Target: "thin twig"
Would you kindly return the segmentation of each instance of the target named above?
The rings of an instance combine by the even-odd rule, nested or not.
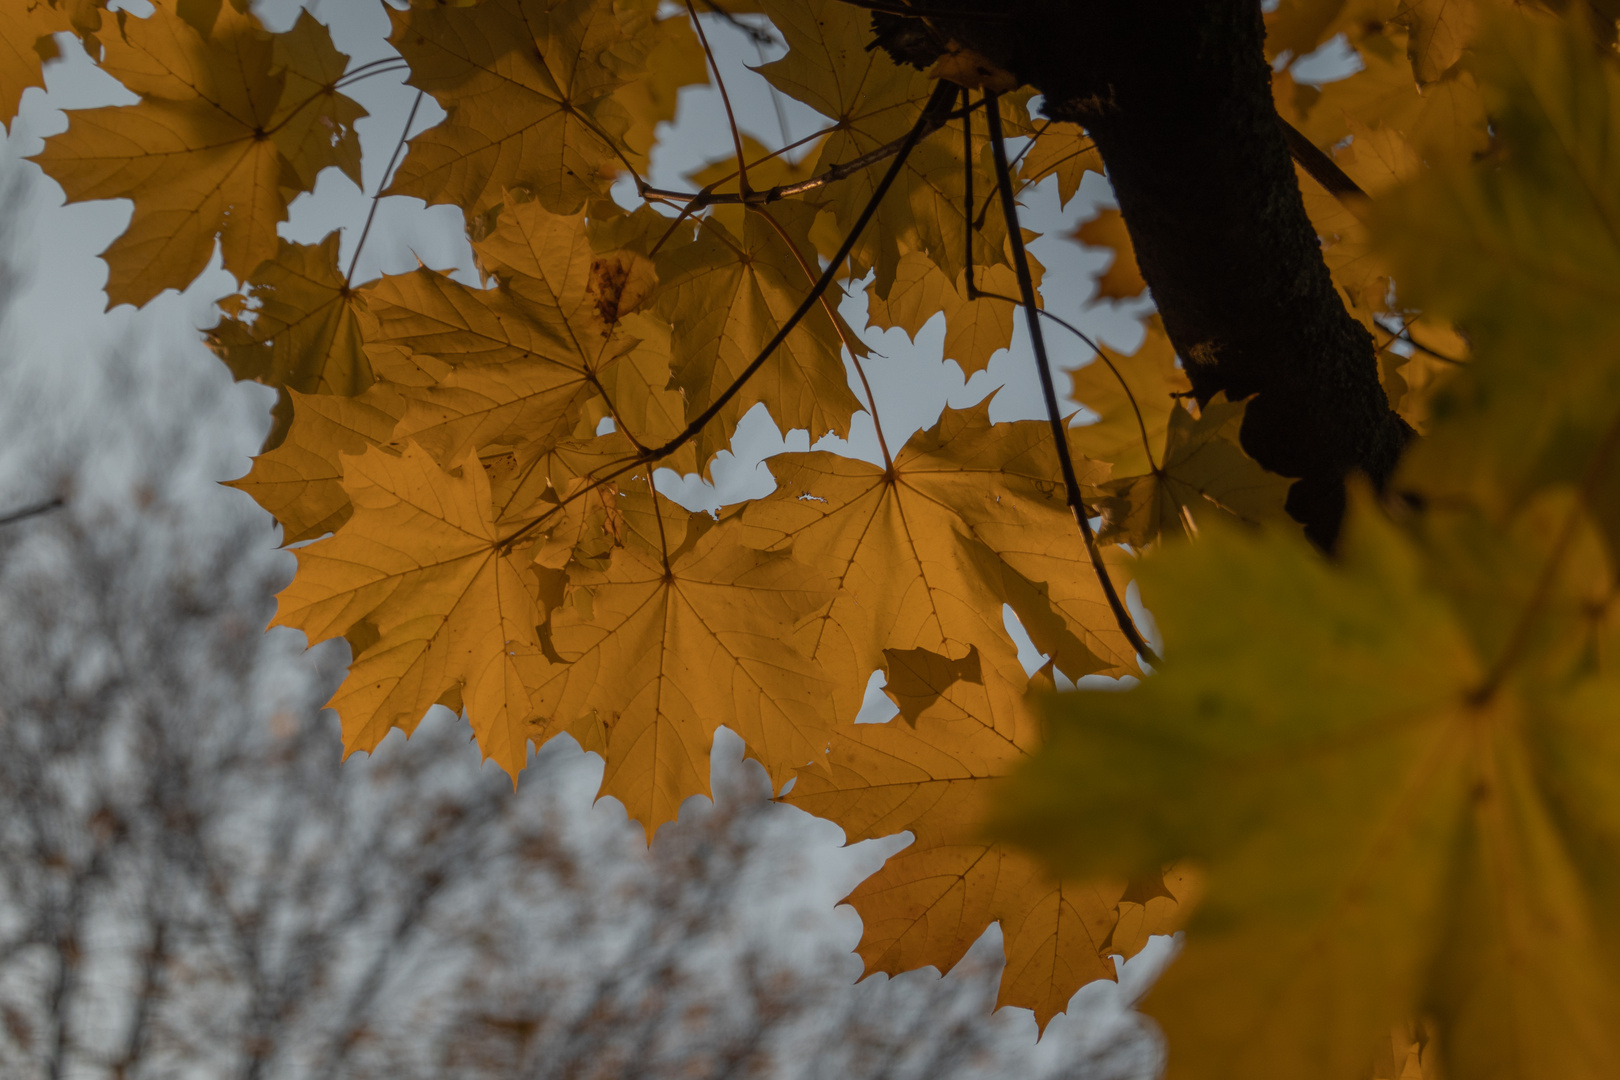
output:
[[[875,397],[859,357],[839,321],[836,311],[823,292],[821,299],[821,304],[844,348],[849,352],[852,365],[855,369],[866,394],[868,410],[873,419],[874,427],[886,469],[892,468],[893,461],[877,411]],[[813,285],[816,277],[809,261],[802,253],[790,234],[775,218],[766,207],[753,207],[752,211],[766,220],[789,250],[809,282]]]
[[[942,80],[936,84],[928,102],[897,152],[895,159],[879,182],[836,253],[829,261],[812,289],[750,364],[728,388],[681,433],[653,453],[657,458],[672,453],[706,426],[740,391],[744,383],[761,368],[788,335],[814,306],[839,273],[841,265],[853,250],[865,228],[875,214],[884,196],[897,178],[914,148],[927,132],[937,127],[937,118],[943,115],[958,89],[955,85]]]
[[[857,157],[831,167],[821,174],[806,180],[742,194],[713,192],[707,188],[697,193],[652,187],[642,189],[642,197],[655,201],[679,201],[694,210],[711,205],[730,204],[760,205],[777,201],[822,187],[845,178],[896,154],[910,138],[909,134]],[[951,120],[965,115],[964,110],[958,110],[931,117],[922,137],[939,129]],[[802,143],[820,136],[819,132],[798,141]],[[716,183],[732,178],[728,175]]]
[[[66,506],[66,500],[59,495],[49,500],[13,511],[4,515],[0,515],[0,526],[10,525]]]
[[[1090,560],[1119,627],[1135,650],[1151,664],[1159,664],[1159,657],[1142,636],[1112,583],[1091,526],[1068,445],[1067,431],[1060,410],[1039,320],[1033,281],[1024,247],[995,93],[986,91],[986,112],[999,190],[1024,310],[1069,506],[1080,528]]]
[[[737,180],[740,194],[747,195],[751,189],[748,181],[746,161],[741,134],[737,124],[726,86],[716,58],[707,40],[706,33],[691,0],[685,0],[688,12],[714,76],[722,101],[734,147],[738,168]]]
[[[345,73],[333,85],[333,89],[339,89],[378,75],[409,70],[409,64],[400,58],[396,57],[362,66]]]
[[[360,255],[368,236],[375,218],[382,193],[387,188],[389,179],[408,140],[409,133],[420,105],[426,92],[419,90],[397,144],[381,177],[362,231],[345,278],[345,288],[351,288]]]
[[[829,261],[810,291],[753,360],[713,402],[678,434],[661,446],[653,448],[600,477],[570,496],[554,508],[497,542],[497,548],[507,550],[569,501],[616,479],[620,476],[668,456],[693,438],[724,409],[817,303],[839,273],[840,266],[852,251],[918,142],[943,122],[941,118],[958,92],[956,85],[942,80],[936,84],[922,112],[835,254]]]
[[[1040,315],[1056,323],[1078,337],[1094,351],[1098,360],[1105,364],[1119,383],[1131,406],[1139,427],[1144,448],[1152,472],[1156,475],[1160,474],[1161,469],[1155,458],[1141,410],[1133,392],[1116,365],[1092,338],[1066,320],[1042,308],[1038,310]]]
[[[781,45],[781,42],[771,32],[763,27],[747,23],[721,6],[716,0],[700,0],[704,8],[749,38],[758,47]]]
[[[1410,327],[1422,317],[1422,312],[1402,324],[1399,331],[1395,331],[1379,322],[1380,328],[1391,334],[1391,341],[1381,348],[1387,349],[1396,341],[1400,341],[1438,361],[1451,365],[1461,367],[1468,366],[1467,362],[1459,360],[1441,353],[1415,339],[1410,332]]]
[[[1096,358],[1109,369],[1124,392],[1137,421],[1145,453],[1153,473],[1158,476],[1162,471],[1155,459],[1141,409],[1128,383],[1112,360],[1091,337],[1066,320],[1043,308],[1036,308],[1038,315],[1054,322],[1078,337],[1096,353]],[[995,292],[979,290],[974,298],[999,300],[1019,307],[1025,306],[1020,299]]]

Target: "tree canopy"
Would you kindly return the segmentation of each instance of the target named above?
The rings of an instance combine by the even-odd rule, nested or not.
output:
[[[439,703],[464,712],[483,752],[518,777],[533,746],[565,733],[606,760],[603,787],[652,835],[707,783],[714,730],[734,729],[784,798],[862,838],[911,831],[915,842],[853,893],[868,971],[950,967],[996,922],[1009,957],[999,1000],[1048,1018],[1152,935],[1188,926],[1186,951],[1147,1004],[1168,1030],[1172,1077],[1453,1077],[1608,1077],[1620,1072],[1620,752],[1614,592],[1620,556],[1620,89],[1613,10],[1486,0],[1285,0],[1272,12],[1225,0],[1169,20],[1153,5],[722,0],[678,9],[649,0],[468,0],[391,9],[393,48],[446,119],[411,138],[386,191],[461,208],[481,281],[426,268],[356,284],[337,248],[277,239],[289,203],[329,166],[359,177],[351,67],[313,16],[272,34],[237,0],[156,0],[148,17],[100,11],[92,0],[3,0],[6,112],[69,32],[140,102],[78,112],[36,159],[72,199],[132,199],[131,227],[107,251],[110,303],[140,303],[193,280],[215,248],[240,283],[207,338],[233,372],[281,391],[271,439],[239,486],[276,517],[300,564],[274,621],[352,647],[351,673],[333,698],[347,751],[368,750]],[[1151,292],[1159,310],[1134,356],[1101,349],[1068,389],[1098,420],[1065,417],[1044,342],[1075,329],[1041,311],[1040,291],[1066,287],[1028,259],[1018,193],[1050,180],[1068,200],[1086,170],[1105,171],[1122,208],[1078,237],[1117,250],[1105,292]],[[948,410],[929,429],[890,444],[866,379],[873,357],[835,302],[839,288],[866,290],[870,325],[917,331],[943,313],[947,360],[975,371],[1025,323],[1050,415],[992,423],[988,405]],[[756,77],[825,118],[815,135],[774,149],[744,137],[681,191],[652,185],[647,163],[682,88],[716,77],[705,22],[760,15],[788,47]],[[815,450],[772,456],[773,493],[711,514],[659,493],[657,469],[705,475],[756,404],[782,428],[839,434],[870,413],[881,462]],[[1293,79],[1290,63],[1343,36],[1360,69],[1321,88]],[[853,722],[874,670],[900,713],[885,725]],[[1126,693],[1052,693],[1057,677],[1145,677]],[[1126,600],[1133,582],[1164,634],[1162,660]],[[1048,660],[1031,674],[1020,664],[1004,608]]]

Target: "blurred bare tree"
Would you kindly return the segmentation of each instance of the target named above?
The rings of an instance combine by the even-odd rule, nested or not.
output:
[[[230,472],[263,413],[204,356],[135,345],[114,358],[72,358],[72,371],[30,369],[0,349],[0,511],[62,495],[66,508],[0,527],[0,1074],[9,1080],[172,1077],[323,1080],[700,1078],[1147,1077],[1159,1069],[1159,1045],[1109,983],[1086,988],[1093,1005],[1038,1047],[1029,1015],[990,1014],[1001,960],[994,939],[982,941],[948,979],[921,972],[860,982],[847,928],[826,911],[832,828],[772,802],[766,778],[729,736],[715,752],[715,802],[694,801],[649,851],[616,807],[591,804],[601,765],[572,748],[539,753],[517,792],[499,771],[482,769],[463,723],[445,713],[425,721],[408,748],[395,736],[374,757],[342,763],[335,719],[318,709],[347,661],[340,649],[301,653],[296,634],[264,632],[273,593],[291,571],[258,511],[207,481]],[[0,258],[0,312],[18,279]]]
[[[501,776],[481,769],[460,725],[446,717],[370,759],[342,764],[333,721],[316,710],[341,656],[326,654],[327,671],[298,657],[287,637],[260,633],[279,563],[255,566],[241,556],[263,538],[255,523],[201,533],[159,497],[140,507],[63,512],[0,534],[0,1072],[9,1077],[149,1076],[266,1077],[937,1077],[1002,1075],[1027,1041],[990,1013],[998,964],[982,948],[949,980],[919,975],[851,987],[850,957],[823,934],[788,942],[761,910],[791,902],[792,881],[815,869],[793,854],[808,822],[771,801],[761,771],[721,754],[715,804],[691,806],[648,853],[620,813],[588,808],[595,777],[577,750],[542,754],[516,794]],[[1152,1046],[1126,1029],[1091,1075],[1152,1072]]]

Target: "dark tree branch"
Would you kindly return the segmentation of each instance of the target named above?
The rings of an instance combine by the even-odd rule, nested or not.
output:
[[[1033,281],[1023,243],[997,103],[994,95],[986,93],[987,117],[999,192],[1010,240],[1021,300],[1034,353],[1040,382],[1069,506],[1081,533],[1087,553],[1116,623],[1136,652],[1151,664],[1159,663],[1158,656],[1142,637],[1113,584],[1092,530],[1068,444],[1068,429],[1061,414],[1040,325]]]
[[[1046,116],[1085,125],[1101,153],[1135,247],[1139,264],[1201,404],[1223,390],[1234,401],[1253,395],[1241,433],[1244,448],[1269,470],[1299,479],[1290,492],[1288,510],[1321,546],[1331,547],[1343,515],[1345,474],[1358,470],[1383,485],[1412,431],[1391,409],[1378,379],[1375,342],[1346,311],[1332,283],[1296,181],[1288,141],[1272,102],[1261,12],[1256,0],[1118,3],[1095,0],[1002,0],[1003,20],[937,15],[941,8],[967,9],[955,0],[936,0],[925,27],[940,46],[953,39],[971,47],[1044,94]],[[904,41],[903,57],[918,61],[919,19],[875,14],[876,39]],[[1333,175],[1318,166],[1332,191]]]

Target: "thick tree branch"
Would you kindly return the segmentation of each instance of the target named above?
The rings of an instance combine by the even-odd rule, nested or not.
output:
[[[1233,400],[1253,396],[1241,434],[1244,448],[1269,470],[1299,479],[1289,494],[1289,510],[1319,545],[1332,546],[1343,514],[1345,474],[1361,471],[1382,486],[1412,431],[1390,408],[1378,379],[1374,341],[1345,309],[1330,279],[1296,181],[1287,140],[1272,101],[1258,0],[1117,3],[1098,0],[1001,0],[1006,19],[930,17],[925,24],[941,46],[954,38],[1043,92],[1047,116],[1084,124],[1104,158],[1144,275],[1201,403],[1223,390]],[[916,61],[919,19],[880,14],[873,18],[880,42],[903,34],[906,58]],[[968,5],[936,0],[930,10]]]

